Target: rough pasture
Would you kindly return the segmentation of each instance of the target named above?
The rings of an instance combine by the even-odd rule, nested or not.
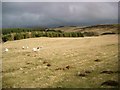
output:
[[[7,52],[3,52],[2,69],[3,88],[10,87],[14,87],[18,88],[20,87],[25,88],[25,87],[29,88],[33,87],[38,88],[60,87],[65,88],[67,87],[72,88],[94,88],[113,87],[117,87],[118,83],[118,60],[118,36],[116,35],[106,35],[104,36],[89,37],[73,38],[34,38],[26,39],[22,40],[10,41],[3,43],[3,48],[7,48],[10,50]],[[32,48],[36,47],[40,47],[41,45],[42,47],[39,52],[34,52],[33,53]],[[22,49],[22,46],[27,46],[30,47],[26,49]]]

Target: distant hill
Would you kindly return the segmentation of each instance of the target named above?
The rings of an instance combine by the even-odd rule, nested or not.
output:
[[[91,32],[95,33],[99,35],[106,34],[117,34],[118,32],[118,24],[107,24],[105,25],[100,25],[86,26],[82,27],[76,26],[65,26],[54,28],[49,28],[52,30],[59,30],[65,32],[79,32],[83,33],[87,32]]]

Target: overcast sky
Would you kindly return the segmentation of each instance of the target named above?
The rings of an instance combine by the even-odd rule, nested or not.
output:
[[[2,26],[2,3],[0,1],[0,29]]]
[[[116,2],[96,2],[75,2],[77,3],[71,2],[72,3],[68,2],[3,2],[2,5],[2,17],[3,21],[2,23],[3,27],[16,27],[41,26],[51,27],[54,26],[61,26],[80,25],[78,26],[85,25],[104,24],[115,23],[117,23],[118,17],[118,3]]]
[[[119,2],[119,0],[2,0],[2,2]]]

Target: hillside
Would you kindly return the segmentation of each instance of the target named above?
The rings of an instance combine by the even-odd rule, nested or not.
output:
[[[117,33],[118,33],[118,24],[109,24],[105,25],[100,25],[86,26],[82,27],[76,26],[65,26],[54,28],[50,28],[50,29],[63,31],[64,32],[83,32],[81,33],[88,32],[93,32],[99,35],[106,33],[114,33],[112,34]]]
[[[2,66],[2,81],[3,79],[2,86],[4,88],[109,88],[118,87],[118,72],[119,74],[118,67],[118,36],[116,35],[105,35],[103,36],[90,37],[68,38],[47,38],[49,37],[34,38],[26,39],[22,40],[10,41],[3,43],[3,47]],[[35,47],[42,47],[39,52],[35,52],[31,49]],[[8,52],[4,52],[5,47],[6,48],[10,49],[9,50]],[[23,46],[28,46],[29,48],[22,49]]]

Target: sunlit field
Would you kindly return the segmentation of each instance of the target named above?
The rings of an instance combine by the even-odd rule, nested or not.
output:
[[[7,87],[18,88],[70,88],[101,88],[118,87],[118,39],[118,35],[114,34],[115,35],[108,35],[88,37],[67,38],[67,37],[50,38],[46,37],[34,38],[25,39],[13,41],[8,41],[2,44],[3,48],[2,53],[3,54],[2,59],[2,84],[3,88],[9,88]],[[40,51],[33,51],[33,48],[37,48],[35,47],[40,47]],[[5,51],[5,48],[8,48],[8,51]]]

